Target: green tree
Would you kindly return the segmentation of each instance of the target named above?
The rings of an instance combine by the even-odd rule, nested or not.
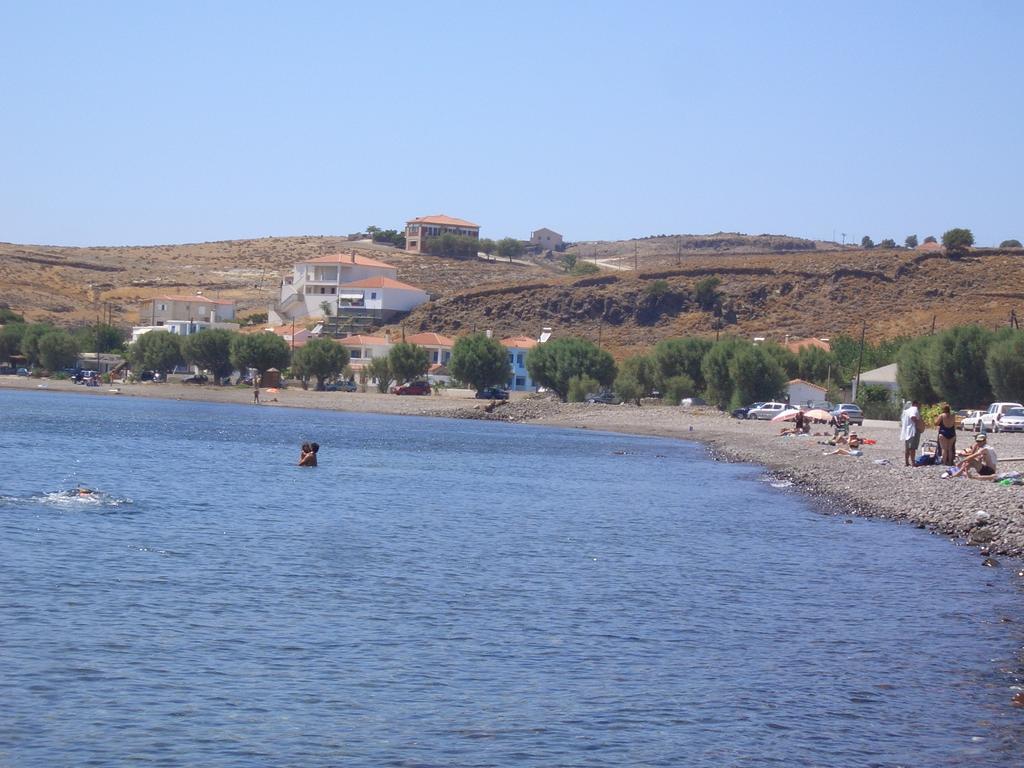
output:
[[[568,397],[569,380],[575,377],[587,377],[596,380],[600,385],[609,386],[613,383],[616,373],[615,363],[611,355],[590,342],[579,338],[564,337],[550,340],[533,348],[528,354],[526,360],[526,367],[534,382],[553,391],[563,402]]]
[[[922,242],[926,244],[931,243],[936,243],[937,241],[936,237],[931,235],[924,238],[926,239]]]
[[[986,357],[986,370],[995,398],[1003,401],[1024,402],[1024,335],[1016,331],[1012,336],[998,340],[992,344]]]
[[[332,317],[332,308],[330,302],[325,300],[320,302],[319,307],[324,317]]]
[[[979,406],[992,401],[992,390],[986,370],[986,360],[993,337],[992,332],[978,326],[957,326],[937,335],[929,360],[929,376],[933,389],[945,401],[958,407]]]
[[[567,273],[572,273],[577,263],[577,258],[576,254],[566,252],[562,254],[560,260],[563,271]]]
[[[309,341],[302,347],[296,350],[292,359],[292,373],[304,380],[314,376],[317,380],[316,391],[324,391],[327,380],[341,373],[349,363],[350,353],[347,348],[330,338],[317,338]]]
[[[601,386],[599,382],[591,377],[583,376],[574,376],[569,381],[568,389],[566,399],[569,402],[585,402],[588,396],[596,393],[600,390]]]
[[[898,420],[900,416],[900,407],[893,399],[889,390],[884,387],[865,384],[858,389],[857,398],[857,403],[862,409],[865,418],[887,420]]]
[[[150,370],[167,373],[185,361],[181,352],[181,341],[179,336],[166,331],[154,331],[145,333],[129,347],[129,359],[133,367],[137,370]]]
[[[703,358],[701,366],[703,377],[706,383],[705,391],[708,400],[720,408],[726,408],[733,399],[734,384],[730,371],[730,363],[732,358],[737,351],[745,346],[749,346],[748,342],[733,338],[726,338],[715,343]]]
[[[52,372],[59,371],[64,368],[74,366],[79,352],[78,344],[70,334],[63,330],[53,330],[43,335],[39,340],[38,347],[40,361],[43,367]]]
[[[522,242],[513,238],[503,238],[497,242],[496,247],[498,256],[508,259],[509,263],[512,263],[513,259],[522,255],[523,251],[523,246]]]
[[[12,310],[7,306],[0,306],[0,325],[4,325],[13,323],[18,324],[24,324],[25,320],[22,315]]]
[[[905,238],[905,246],[909,249],[915,249],[919,246],[918,240],[918,236],[915,234],[909,235]]]
[[[658,374],[658,368],[652,356],[646,355],[638,355],[624,360],[614,381],[614,388],[620,397],[628,401],[634,401],[639,407],[642,398],[648,396],[655,387]]]
[[[712,311],[720,302],[721,296],[718,290],[722,280],[715,276],[709,276],[698,281],[695,286],[694,293],[694,297],[700,308],[705,311]]]
[[[897,379],[901,393],[904,398],[925,403],[935,402],[939,399],[932,385],[930,374],[930,362],[935,336],[924,336],[909,341],[903,345],[896,356],[897,368]]]
[[[389,369],[394,379],[400,383],[410,382],[424,376],[430,368],[430,356],[427,349],[408,342],[400,342],[392,346],[388,354],[388,361]]]
[[[949,254],[957,254],[965,252],[974,244],[974,236],[970,229],[962,228],[953,228],[944,233],[942,239],[942,243]]]
[[[230,376],[234,369],[231,359],[231,343],[236,333],[223,329],[214,328],[184,337],[182,344],[182,352],[187,362],[196,365],[199,369],[209,371],[218,384],[226,377]]]
[[[699,391],[691,377],[685,374],[679,374],[670,377],[663,382],[661,391],[664,402],[669,403],[677,406],[683,398],[696,395]]]
[[[283,369],[288,366],[290,358],[290,348],[283,338],[271,332],[259,332],[261,333],[237,334],[232,338],[230,345],[230,361],[235,368],[243,373],[249,368],[255,368],[261,376],[271,368]]]
[[[1015,239],[1009,239],[1001,242],[999,246],[1001,248],[1020,248],[1024,247],[1019,240]]]
[[[890,238],[885,238],[879,243],[879,247],[886,249],[892,249],[896,248],[895,240]]]
[[[797,377],[815,383],[822,384],[829,380],[831,372],[833,379],[839,372],[833,372],[834,360],[832,355],[819,347],[811,346],[803,346],[796,355],[797,361]]]
[[[653,357],[656,368],[656,385],[664,393],[666,389],[665,382],[669,379],[682,374],[688,376],[694,389],[686,394],[693,395],[704,390],[706,383],[702,370],[702,360],[712,346],[712,342],[700,338],[691,337],[687,338],[672,338],[663,340],[657,343],[653,351]]]
[[[20,352],[23,336],[28,326],[23,323],[11,322],[0,328],[0,364],[6,363],[11,356]]]
[[[508,382],[512,375],[512,371],[508,358],[508,352],[499,342],[483,333],[475,333],[460,338],[455,342],[448,366],[451,373],[457,380],[467,383],[478,391],[488,387],[502,385]]]
[[[764,342],[757,347],[773,358],[781,368],[784,374],[790,379],[795,378],[798,374],[799,370],[798,357],[787,348],[774,342]],[[746,404],[746,401],[740,405]]]
[[[876,246],[874,242],[870,236],[864,235],[861,241],[862,248],[867,249],[872,249]]]
[[[478,251],[483,253],[491,258],[497,249],[497,245],[493,239],[483,238],[478,241]]]
[[[729,363],[729,373],[734,387],[730,403],[733,408],[758,400],[770,400],[781,396],[785,389],[787,375],[783,368],[769,351],[759,346],[745,345],[736,350]]]
[[[473,237],[456,235],[451,233],[445,233],[437,237],[428,238],[425,242],[425,250],[433,255],[461,259],[471,259],[476,258],[479,248],[479,240]]]
[[[73,335],[81,350],[97,353],[109,353],[123,346],[125,339],[125,334],[115,326],[103,323],[98,323],[93,325],[80,328],[75,331]]]
[[[376,381],[376,386],[379,393],[383,394],[387,394],[394,379],[390,369],[388,357],[379,357],[371,359],[368,365],[364,368],[369,378]]]
[[[21,354],[26,357],[30,367],[34,366],[40,363],[40,358],[39,343],[42,337],[48,333],[55,330],[55,327],[47,323],[33,323],[27,325],[22,333],[20,345]]]

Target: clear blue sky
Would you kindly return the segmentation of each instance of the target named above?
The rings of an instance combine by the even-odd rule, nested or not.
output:
[[[520,236],[546,225],[575,240],[730,231],[851,239],[938,235],[952,226],[970,227],[981,245],[1024,235],[1020,182],[1024,178],[1022,68],[1019,52],[1024,7],[1021,3],[883,2],[430,2],[353,3],[331,2],[0,2],[0,241],[76,245],[177,243],[274,235],[345,234],[372,225],[400,228],[408,218],[440,212],[478,222],[487,237]]]

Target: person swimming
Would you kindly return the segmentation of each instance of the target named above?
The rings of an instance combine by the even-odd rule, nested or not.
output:
[[[320,445],[314,442],[312,443],[304,443],[301,449],[300,458],[298,462],[299,466],[307,466],[314,467],[318,466],[317,455]]]

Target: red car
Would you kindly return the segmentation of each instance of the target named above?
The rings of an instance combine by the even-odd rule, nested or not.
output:
[[[416,381],[405,385],[397,387],[393,389],[394,394],[401,395],[427,395],[431,394],[431,388],[430,384],[424,381]]]

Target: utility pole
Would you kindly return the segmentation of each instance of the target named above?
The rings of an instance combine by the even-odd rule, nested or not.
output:
[[[637,272],[638,270],[638,241],[634,240],[634,271]]]
[[[676,260],[676,265],[679,266],[681,265],[681,239],[677,237],[676,242],[677,247]]]
[[[854,388],[855,391],[859,390],[861,373],[864,351],[866,328],[866,320],[863,321],[858,362],[855,387]]]

